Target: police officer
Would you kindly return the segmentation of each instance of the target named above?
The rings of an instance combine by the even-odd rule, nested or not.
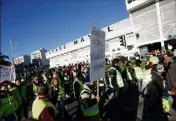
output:
[[[33,80],[33,89],[34,97],[38,96],[37,95],[37,89],[38,85],[39,85],[43,82],[39,79],[39,75],[38,74],[36,75],[35,76]]]
[[[76,120],[78,121],[82,121],[82,118],[81,120],[82,116],[82,113],[80,107],[81,103],[80,102],[80,94],[83,88],[83,82],[84,76],[83,78],[82,72],[78,72],[76,76],[76,78],[73,83],[73,88],[74,96],[76,99],[78,103],[78,106],[76,114]]]
[[[57,74],[53,74],[53,78],[51,88],[50,86],[50,91],[51,99],[53,104],[56,105],[57,109],[59,109],[65,97],[65,93],[63,88],[62,88],[61,84],[58,79],[58,75]]]
[[[81,92],[83,88],[83,82],[84,76],[83,78],[82,72],[78,72],[76,78],[73,83],[73,89],[74,95],[77,100],[78,101],[79,101],[79,97]]]
[[[136,80],[137,82],[139,92],[141,92],[142,84],[142,78],[143,72],[140,66],[141,62],[140,60],[135,60],[134,68]]]
[[[54,105],[48,100],[48,86],[43,84],[39,85],[38,88],[37,93],[38,93],[37,97],[34,101],[32,105],[32,117],[37,120],[44,121],[52,121],[56,120],[56,115],[57,117],[58,112]]]
[[[83,89],[80,94],[81,109],[83,113],[84,117],[83,120],[86,121],[100,121],[99,110],[98,102],[95,95],[94,95],[92,91],[92,90],[88,87],[93,85],[89,85],[89,86],[85,84],[84,83]]]
[[[122,76],[118,68],[120,67],[118,67],[119,65],[119,59],[113,59],[112,62],[112,68],[111,66],[108,73],[109,79],[109,84],[111,85],[108,85],[116,91],[116,94],[118,94],[120,90],[124,87],[124,83],[122,77]]]
[[[143,79],[142,83],[142,87],[141,90],[143,90],[147,85],[148,84],[151,82],[152,78],[151,70],[152,64],[153,63],[149,62],[148,63],[145,67],[144,71],[143,72],[142,81]]]
[[[134,86],[135,82],[136,81],[134,81],[136,77],[135,76],[135,71],[131,62],[129,60],[126,65],[127,78],[128,84],[129,82],[129,87],[130,87]]]

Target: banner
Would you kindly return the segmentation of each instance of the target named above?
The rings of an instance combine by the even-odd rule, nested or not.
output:
[[[0,65],[0,83],[6,80],[9,81],[13,82],[14,84],[15,82],[16,76],[15,69],[13,65],[9,66],[6,66]]]
[[[91,32],[91,41],[90,56],[91,54],[90,61],[90,79],[91,81],[95,81],[101,78],[104,78],[105,76],[105,32],[101,30],[96,28],[97,27],[92,27]]]

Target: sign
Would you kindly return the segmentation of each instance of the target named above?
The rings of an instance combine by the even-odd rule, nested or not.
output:
[[[0,65],[0,83],[6,80],[9,81],[16,83],[15,82],[16,76],[14,67],[12,66],[14,65],[8,66],[6,66]]]
[[[90,60],[90,81],[95,81],[101,78],[105,77],[105,32],[101,30],[96,28],[97,27],[92,27],[91,32],[91,40],[90,44],[91,42],[90,55],[91,55]]]

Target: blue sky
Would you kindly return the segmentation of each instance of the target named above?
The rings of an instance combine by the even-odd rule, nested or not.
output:
[[[42,47],[48,49],[48,50],[56,48],[63,44],[81,37],[88,33],[89,33],[91,25],[95,25],[99,28],[102,28],[106,26],[114,23],[128,17],[128,13],[127,13],[125,4],[125,0],[2,0],[3,2],[2,6],[1,27],[1,51],[5,54],[11,57],[10,49],[9,45],[9,41],[11,38],[13,42],[21,43],[21,45],[14,45],[14,53],[15,57],[26,54],[30,54],[31,52],[36,50]]]

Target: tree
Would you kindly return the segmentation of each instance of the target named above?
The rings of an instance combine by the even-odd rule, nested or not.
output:
[[[5,60],[8,59],[9,59],[9,57],[5,55],[3,55],[0,51],[0,65],[4,65],[9,66],[11,65],[11,62]]]

